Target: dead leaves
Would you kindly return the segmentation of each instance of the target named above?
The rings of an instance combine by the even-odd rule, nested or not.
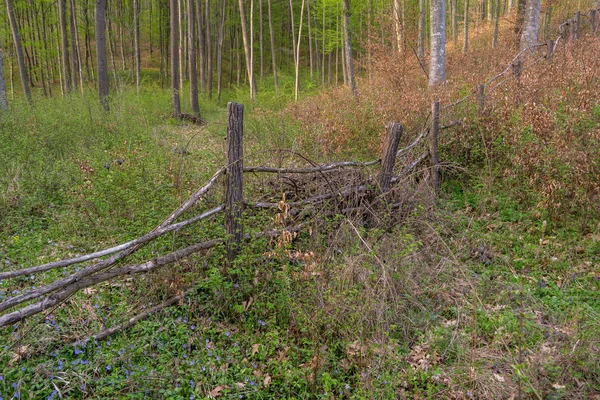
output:
[[[210,391],[209,396],[213,398],[219,397],[223,394],[221,392],[226,389],[228,389],[228,386],[224,385],[220,385]]]
[[[12,354],[8,364],[9,367],[17,363],[21,360],[26,357],[29,352],[29,350],[31,346],[30,345],[26,345],[24,346],[19,346],[13,354]]]

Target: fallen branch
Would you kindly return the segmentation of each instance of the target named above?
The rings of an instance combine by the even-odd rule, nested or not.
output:
[[[34,267],[0,273],[0,281],[10,278],[26,275],[38,273],[57,268],[69,266],[116,253],[120,251],[128,249],[134,246],[147,243],[167,233],[174,231],[178,231],[189,225],[200,221],[218,213],[224,210],[224,206],[221,205],[200,215],[178,223],[170,225],[163,228],[158,228],[151,232],[143,236],[111,248],[69,259],[45,264]],[[0,311],[4,310],[1,303],[0,305]]]
[[[366,167],[379,164],[382,161],[379,159],[364,163],[351,161],[320,165],[312,168],[283,168],[265,167],[261,166],[257,167],[250,167],[244,168],[244,172],[252,172],[275,173],[289,173],[296,174],[313,173],[324,172],[343,168],[354,167]]]
[[[180,301],[193,291],[195,289],[191,289],[179,295],[173,297],[145,311],[130,318],[125,322],[110,328],[91,336],[72,343],[71,346],[76,347],[85,346],[88,342],[96,340],[101,340],[113,334],[124,330],[132,326],[141,320],[145,319],[152,314],[158,311],[160,311]]]
[[[429,151],[427,150],[423,153],[403,170],[399,174],[392,178],[392,183],[395,183],[405,176],[410,172],[418,165],[426,159],[429,155]]]

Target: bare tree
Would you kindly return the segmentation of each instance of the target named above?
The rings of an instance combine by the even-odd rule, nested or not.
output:
[[[179,37],[178,0],[170,0],[170,34],[171,56],[171,83],[173,107],[173,114],[175,118],[181,118],[181,111],[179,87]]]
[[[419,10],[418,33],[418,57],[420,62],[424,65],[425,55],[425,51],[424,47],[425,39],[425,0],[419,0]]]
[[[272,63],[273,73],[275,88],[276,92],[278,92],[277,65],[276,60],[276,53],[274,33],[273,26],[272,9],[271,4],[271,0],[268,0],[268,15],[269,25],[270,37],[271,49]]]
[[[217,97],[220,102],[222,87],[222,61],[223,45],[224,35],[225,21],[225,17],[227,6],[227,0],[222,0],[220,14],[220,18],[219,33],[217,45]]]
[[[7,111],[8,109],[8,103],[6,93],[6,86],[4,76],[3,56],[3,52],[0,48],[0,111]]]
[[[71,76],[69,52],[69,47],[67,29],[66,6],[66,0],[58,0],[59,17],[59,21],[61,42],[61,55],[63,79],[63,89],[66,94],[70,93],[72,87],[71,80]]]
[[[140,53],[139,30],[139,5],[138,0],[133,0],[133,13],[134,19],[133,23],[134,37],[135,68],[136,86],[137,91],[139,95],[141,80],[141,57]]]
[[[430,47],[431,57],[430,64],[429,85],[433,86],[441,84],[446,81],[446,70],[445,66],[446,60],[446,51],[445,46],[446,38],[445,15],[445,0],[431,0],[430,9],[431,31]]]
[[[239,0],[240,17],[241,23],[242,35],[244,46],[244,51],[246,60],[246,64],[249,82],[250,82],[250,92],[251,100],[254,100],[256,96],[256,86],[254,78],[253,70],[250,53],[251,53],[250,47],[251,45],[248,35],[248,32],[244,4],[244,0]]]
[[[189,69],[190,91],[190,102],[193,115],[198,116],[200,115],[198,96],[197,58],[195,34],[195,0],[188,0],[187,18],[188,20],[188,35],[189,57]]]
[[[106,15],[106,0],[96,0],[95,21],[95,34],[96,46],[97,68],[98,91],[100,102],[107,112],[109,109],[109,99],[108,70],[108,66],[106,48]]]
[[[301,11],[300,15],[299,30],[297,44],[296,54],[295,61],[296,59],[295,70],[295,101],[298,101],[300,87],[299,78],[300,53],[301,37],[302,33],[303,17],[305,2],[305,0],[302,0]]]
[[[25,59],[22,45],[14,12],[14,9],[12,0],[6,0],[7,10],[9,20],[13,37],[19,70],[23,91],[28,102],[32,105],[32,98],[31,96],[29,80],[25,63]]]
[[[464,10],[464,30],[463,49],[463,54],[467,54],[468,53],[469,43],[469,0],[465,0],[464,5],[465,3]]]
[[[352,43],[352,38],[350,24],[350,11],[349,0],[343,0],[342,4],[343,6],[343,27],[345,56],[348,82],[351,88],[353,96],[356,97],[358,96],[355,74],[353,58]]]
[[[527,6],[526,10],[525,21],[522,33],[520,43],[520,48],[523,49],[533,46],[537,44],[537,40],[540,16],[541,0],[527,0]]]
[[[396,44],[397,50],[399,54],[402,52],[402,34],[403,26],[402,28],[403,20],[402,22],[401,0],[393,0],[393,17],[395,34]]]

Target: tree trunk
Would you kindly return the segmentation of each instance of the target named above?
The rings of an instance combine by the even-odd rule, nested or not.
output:
[[[244,0],[239,0],[240,15],[242,34],[246,64],[248,78],[250,85],[250,95],[252,102],[256,96],[256,87],[254,79],[253,72],[252,64],[250,55],[251,51],[250,48],[251,44],[248,35],[247,25],[244,4]]]
[[[277,72],[276,53],[275,40],[274,35],[273,24],[272,13],[271,0],[267,0],[268,10],[269,27],[270,35],[271,50],[272,62],[273,73],[275,88],[276,93],[278,93],[278,83]]]
[[[468,53],[469,43],[469,0],[465,0],[464,5],[464,29],[463,50],[463,54],[467,54]]]
[[[395,34],[396,44],[396,49],[399,55],[402,51],[402,28],[403,30],[402,24],[403,22],[401,18],[401,0],[393,0],[393,17]]]
[[[197,14],[197,18],[198,42],[199,67],[200,83],[200,89],[205,90],[206,86],[205,55],[206,54],[205,49],[207,42],[205,38],[203,26],[204,14],[202,11],[202,0],[198,0]]]
[[[193,115],[199,117],[200,115],[198,95],[197,59],[195,32],[195,0],[188,0],[187,18],[188,20],[188,35],[189,57],[189,69],[190,91],[190,102]]]
[[[96,0],[95,21],[95,32],[97,67],[98,92],[100,102],[107,112],[109,109],[109,104],[108,67],[106,49],[106,21],[105,17],[106,9],[106,0]]]
[[[515,40],[518,47],[520,47],[520,39],[523,31],[523,27],[525,19],[526,7],[526,0],[518,0],[517,7],[517,14],[516,18],[514,32],[515,30]]]
[[[430,11],[431,28],[430,51],[431,54],[430,67],[429,86],[435,86],[444,83],[446,80],[446,73],[445,69],[446,57],[445,43],[446,39],[445,18],[445,0],[431,0]]]
[[[310,75],[312,80],[314,73],[314,62],[313,53],[312,32],[311,25],[312,25],[311,21],[311,17],[310,0],[307,0],[307,21],[308,31],[309,53],[309,57]]]
[[[459,33],[458,18],[458,0],[452,0],[452,22],[453,36],[454,48],[458,50],[458,37]]]
[[[418,57],[421,63],[424,64],[425,56],[425,48],[424,50],[425,44],[425,0],[419,0],[419,11],[418,34]],[[431,1],[437,1],[433,0]]]
[[[263,0],[259,0],[259,41],[260,63],[260,73],[261,79],[264,78],[264,48],[263,33],[264,29],[263,16]]]
[[[223,47],[224,35],[225,21],[225,17],[227,6],[226,7],[227,0],[222,0],[221,6],[220,17],[219,34],[218,38],[217,59],[217,98],[219,102],[221,98],[222,86],[222,63]]]
[[[64,87],[63,87],[65,94],[69,94],[71,90],[71,73],[70,68],[69,47],[67,31],[66,6],[66,0],[58,0],[59,16],[59,22],[61,41],[61,48],[62,70]]]
[[[295,31],[294,12],[292,0],[289,0],[289,10],[291,27],[292,41],[292,46],[295,51],[296,48],[296,40]],[[296,57],[296,53],[297,52],[293,51],[294,63],[295,66],[297,62]]]
[[[171,58],[171,83],[173,107],[173,114],[175,118],[181,118],[181,111],[179,87],[179,39],[178,0],[170,0],[170,36]]]
[[[79,79],[80,90],[83,97],[84,91],[83,62],[81,54],[81,50],[79,37],[79,33],[77,23],[77,14],[76,9],[75,0],[70,0],[71,10],[71,29],[73,54],[75,70],[73,76],[73,80],[75,80],[75,75],[77,75]]]
[[[299,80],[299,76],[300,54],[300,48],[302,31],[303,17],[304,8],[305,4],[305,0],[302,0],[300,17],[299,30],[297,44],[296,55],[295,60],[296,58],[295,73],[295,101],[297,101],[299,96],[300,85]]]
[[[139,37],[139,5],[138,0],[133,0],[133,11],[134,19],[133,23],[134,37],[135,68],[135,72],[136,86],[138,95],[140,91],[141,79],[141,57]]]
[[[6,93],[6,86],[4,76],[3,53],[3,52],[0,48],[0,111],[7,111],[8,109],[8,103]]]
[[[15,16],[14,11],[12,0],[6,0],[8,16],[12,32],[17,59],[23,91],[28,102],[32,105],[32,99],[30,89],[29,80],[27,72],[25,65],[25,60],[17,23]]]
[[[541,0],[527,0],[527,6],[524,26],[521,38],[520,45],[521,50],[528,48],[537,44],[537,38],[539,25],[540,13]]]
[[[347,71],[348,82],[351,88],[352,93],[354,97],[358,96],[355,74],[353,58],[352,45],[352,38],[350,24],[350,11],[349,0],[343,0],[342,4],[343,6],[343,27],[345,46],[345,51]]]
[[[501,8],[500,0],[496,0],[495,8],[494,23],[494,30],[492,46],[494,49],[497,47],[499,32],[500,6]]]
[[[212,99],[213,80],[212,55],[212,46],[211,29],[210,8],[210,4],[209,0],[205,0],[205,9],[206,17],[205,21],[206,29],[205,35],[206,39],[206,54],[207,68],[206,72],[207,76],[207,88],[209,99]]]

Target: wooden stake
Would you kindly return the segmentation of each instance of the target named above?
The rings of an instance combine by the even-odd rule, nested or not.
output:
[[[382,193],[385,193],[389,191],[397,154],[401,136],[404,128],[400,123],[391,122],[386,125],[386,139],[384,145],[382,156],[382,162],[381,173],[379,178],[380,188]]]
[[[230,102],[228,106],[227,149],[227,178],[226,183],[225,222],[227,237],[226,245],[228,261],[233,262],[237,255],[243,238],[242,214],[243,210],[243,118],[244,106],[238,103]]]

